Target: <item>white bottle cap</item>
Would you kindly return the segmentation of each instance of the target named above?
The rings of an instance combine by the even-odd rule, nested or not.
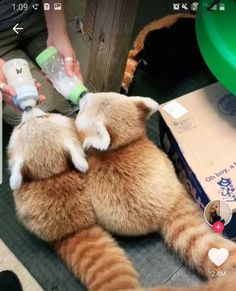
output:
[[[13,100],[15,105],[19,107],[23,110],[28,106],[30,107],[34,107],[37,105],[38,97],[38,92],[36,87],[32,85],[29,85],[25,86],[15,87],[17,95]]]
[[[36,100],[32,99],[28,99],[20,103],[20,107],[23,111],[27,110],[26,111],[30,110],[36,106],[37,105]]]

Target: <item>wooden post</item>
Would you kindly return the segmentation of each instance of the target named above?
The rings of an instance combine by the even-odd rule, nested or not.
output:
[[[97,6],[95,19],[94,23],[92,40],[90,48],[90,53],[87,77],[86,82],[87,87],[92,91],[115,91],[119,92],[120,90],[126,64],[130,42],[136,15],[138,4],[138,0],[97,0]]]

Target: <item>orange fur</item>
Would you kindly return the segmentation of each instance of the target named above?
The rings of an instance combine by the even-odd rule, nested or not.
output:
[[[145,26],[140,32],[134,42],[133,49],[129,51],[126,67],[122,83],[122,87],[127,93],[130,83],[131,85],[132,79],[133,81],[134,74],[138,65],[139,61],[137,58],[139,52],[143,50],[144,46],[145,40],[149,32],[160,29],[164,28],[168,28],[170,27],[177,22],[178,19],[183,18],[194,18],[194,15],[187,13],[180,13],[176,14],[168,15],[158,20],[152,22]]]
[[[123,251],[115,242],[109,234],[96,224],[96,219],[90,196],[86,190],[89,177],[74,170],[68,150],[63,147],[62,135],[79,149],[76,130],[72,120],[55,114],[48,115],[47,122],[43,112],[38,117],[34,113],[19,126],[15,128],[11,137],[8,150],[10,167],[14,180],[23,175],[22,184],[18,190],[13,192],[17,213],[25,227],[42,239],[53,244],[57,252],[72,270],[75,275],[80,277],[82,281],[90,291],[109,291],[134,289],[140,287],[137,273]],[[19,173],[15,174],[14,169],[19,160],[23,160]],[[50,171],[52,176],[47,177]]]
[[[138,276],[137,274],[123,252],[109,235],[98,226],[94,226],[94,227],[84,230],[79,233],[60,242],[56,243],[56,248],[59,254],[73,270],[76,275],[80,276],[83,281],[90,291],[96,291],[125,290],[139,288]]]
[[[210,277],[209,270],[219,270],[208,261],[207,254],[210,247],[226,247],[230,252],[230,257],[222,266],[222,270],[230,272],[235,271],[236,248],[234,243],[213,232],[203,219],[203,215],[177,178],[172,164],[164,153],[148,140],[145,133],[144,117],[148,117],[158,109],[158,104],[149,98],[129,97],[113,93],[97,93],[84,96],[80,105],[81,109],[76,120],[78,134],[70,119],[56,115],[50,115],[47,119],[32,115],[20,127],[14,130],[9,145],[9,162],[11,170],[12,185],[20,186],[14,193],[15,204],[19,218],[28,229],[39,237],[54,244],[58,253],[77,276],[85,283],[89,290],[100,291],[136,290],[140,288],[136,272],[122,250],[118,247],[106,231],[121,235],[141,235],[157,231],[161,232],[167,244],[181,256],[185,262],[205,276]],[[88,152],[89,171],[86,175],[72,169],[85,164],[78,140],[78,135]],[[19,179],[24,167],[27,167],[27,174],[32,180]],[[32,159],[36,162],[30,167]],[[224,281],[219,280],[216,287]],[[161,288],[154,290],[166,290]]]

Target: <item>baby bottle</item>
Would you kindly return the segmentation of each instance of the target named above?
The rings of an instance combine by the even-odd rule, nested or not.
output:
[[[9,61],[4,64],[3,69],[3,73],[6,79],[8,85],[15,89],[17,95],[13,99],[14,104],[18,107],[23,110],[27,110],[31,109],[37,105],[38,97],[38,92],[36,87],[35,82],[31,74],[28,63],[26,60],[18,58]]]
[[[36,61],[52,83],[56,90],[66,98],[75,104],[78,104],[79,100],[87,91],[87,89],[78,78],[78,77],[74,75],[71,77],[66,73],[64,60],[55,47],[50,46],[37,56]]]

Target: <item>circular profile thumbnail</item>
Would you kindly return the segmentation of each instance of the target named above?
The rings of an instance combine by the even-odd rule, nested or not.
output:
[[[228,224],[230,221],[232,217],[232,211],[229,205],[229,204],[224,201],[220,200],[213,200],[207,204],[204,210],[204,215],[205,219],[209,225],[213,226],[216,222],[219,222],[223,224],[224,226]]]

